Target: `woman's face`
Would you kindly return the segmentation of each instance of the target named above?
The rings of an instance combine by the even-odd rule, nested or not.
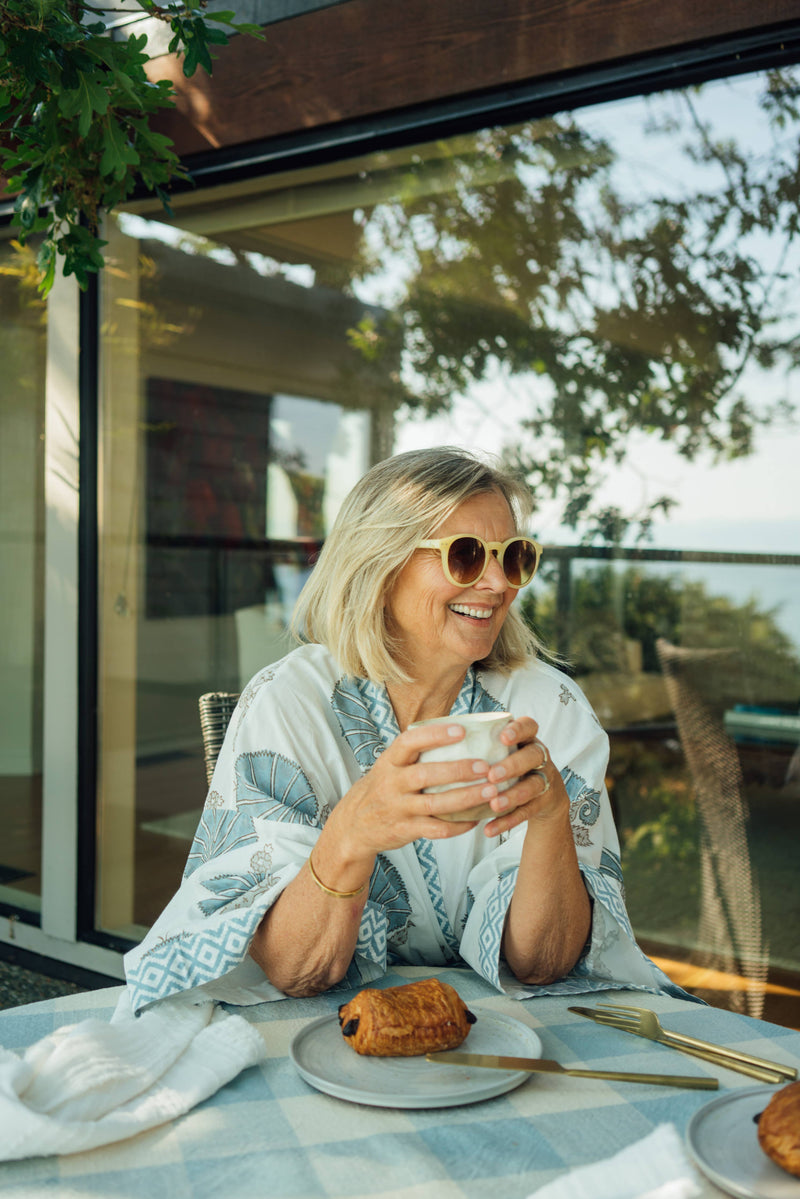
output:
[[[478,582],[468,587],[458,587],[448,582],[443,570],[439,550],[418,548],[399,574],[387,600],[387,619],[390,630],[400,639],[404,653],[403,664],[415,678],[429,677],[433,673],[464,672],[474,662],[486,657],[494,645],[516,592],[508,583],[496,559],[492,556],[486,572]],[[486,492],[465,500],[431,535],[431,540],[456,534],[475,534],[487,541],[503,542],[517,532],[507,501],[498,492]]]

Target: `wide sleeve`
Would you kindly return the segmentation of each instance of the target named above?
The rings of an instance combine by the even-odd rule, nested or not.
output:
[[[579,866],[592,904],[591,932],[581,957],[566,978],[539,986],[518,983],[504,963],[500,950],[504,922],[515,888],[526,826],[518,826],[471,869],[468,881],[466,918],[461,943],[461,955],[482,977],[511,996],[526,998],[535,995],[581,993],[621,986],[690,998],[645,956],[636,942],[625,904],[619,843],[605,783],[609,752],[608,738],[576,683],[541,663],[537,669],[512,682],[501,695],[503,704],[515,715],[530,715],[539,722],[539,734],[559,769],[570,801],[570,817]]]
[[[245,687],[227,730],[179,888],[140,945],[125,956],[125,969],[134,1012],[177,992],[196,991],[215,1000],[243,1006],[283,997],[249,955],[249,948],[261,919],[304,865],[331,810],[363,770],[350,748],[337,711],[337,677],[321,647],[309,646],[262,671]],[[380,977],[386,969],[389,922],[383,897],[389,863],[377,862],[351,966],[339,987],[361,985]]]

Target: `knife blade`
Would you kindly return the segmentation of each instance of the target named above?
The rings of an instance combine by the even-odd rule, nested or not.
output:
[[[484,1054],[462,1053],[451,1051],[426,1054],[426,1060],[433,1063],[533,1072],[551,1073],[575,1077],[634,1082],[709,1090],[719,1088],[719,1081],[708,1077],[651,1074],[570,1068],[565,1067],[555,1060]]]
[[[690,1044],[668,1034],[654,1038],[631,1028],[625,1028],[595,1009],[573,1006],[567,1010],[593,1021],[602,1026],[631,1034],[711,1063],[749,1076],[769,1084],[776,1084],[797,1076],[797,1071],[792,1068],[783,1066],[778,1063],[773,1065],[765,1060],[744,1060],[734,1055],[734,1051],[719,1051],[709,1043]]]

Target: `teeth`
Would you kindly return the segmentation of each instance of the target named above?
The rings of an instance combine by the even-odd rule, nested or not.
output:
[[[492,613],[492,609],[483,609],[471,607],[463,604],[453,604],[449,606],[454,612],[463,614],[480,619],[489,619]]]

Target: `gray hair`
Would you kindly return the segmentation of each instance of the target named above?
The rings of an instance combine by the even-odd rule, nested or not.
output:
[[[336,518],[311,575],[299,597],[292,617],[292,631],[298,639],[326,645],[345,673],[383,683],[409,681],[399,662],[399,648],[386,625],[384,605],[396,578],[417,547],[466,499],[493,491],[506,498],[517,532],[522,532],[533,507],[528,487],[498,464],[493,466],[463,448],[439,447],[403,453],[377,463],[356,484],[346,498]],[[541,646],[518,612],[511,607],[490,655],[477,665],[507,673],[536,656]]]

